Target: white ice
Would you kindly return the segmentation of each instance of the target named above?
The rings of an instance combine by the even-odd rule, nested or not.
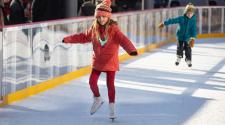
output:
[[[113,124],[108,118],[108,104],[107,89],[105,83],[105,74],[103,73],[99,80],[99,86],[101,94],[105,101],[101,109],[92,116],[88,115],[92,102],[92,94],[89,88],[88,81],[88,75],[34,96],[28,98],[5,107],[0,108],[0,125],[112,125],[110,124],[119,125],[225,125],[225,39],[217,39],[200,39],[192,50],[193,54],[193,67],[189,68],[183,58],[179,66],[175,66],[176,54],[176,45],[174,43],[144,54],[125,62],[121,63],[120,71],[117,73],[115,82],[116,86],[116,98],[117,118]]]

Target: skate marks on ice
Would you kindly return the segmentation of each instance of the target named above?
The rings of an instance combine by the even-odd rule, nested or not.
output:
[[[225,50],[223,49],[214,50],[216,44],[219,47],[224,45],[224,43],[219,42],[217,43],[213,43],[213,48],[209,49],[212,43],[208,44],[201,44],[195,46],[207,46],[207,48],[203,47],[199,49],[197,47],[193,49],[196,53],[193,54],[193,62],[194,66],[191,68],[187,67],[186,63],[182,63],[186,66],[176,67],[172,64],[168,64],[172,61],[170,54],[172,53],[167,53],[168,51],[172,52],[171,48],[175,48],[175,46],[169,46],[161,48],[157,51],[152,53],[142,55],[140,58],[129,63],[129,61],[124,64],[117,76],[116,85],[118,87],[126,89],[130,89],[133,91],[144,91],[155,94],[154,93],[163,95],[159,97],[166,96],[165,100],[173,99],[178,100],[177,99],[182,101],[180,103],[176,102],[175,107],[170,109],[175,111],[178,110],[180,111],[178,118],[180,122],[177,124],[187,124],[196,125],[203,124],[212,125],[216,123],[222,125],[225,121],[223,117],[222,117],[225,110],[222,105],[223,105],[225,97],[225,85],[223,81],[225,81],[224,73],[225,69]],[[135,101],[130,103],[138,102],[142,103],[149,99],[151,100],[152,96],[145,95],[139,96],[135,98],[134,94],[129,94],[133,96],[123,98],[128,98],[132,97]],[[160,112],[165,105],[162,104],[155,113]],[[150,97],[139,101],[142,96],[147,96]],[[135,106],[135,112],[140,111],[136,108],[141,106]],[[167,98],[168,94],[173,96],[171,98]],[[149,105],[147,109],[152,106],[150,102]],[[166,110],[162,114],[167,113]],[[211,117],[216,115],[219,117]],[[171,113],[174,114],[176,117],[176,113]],[[144,110],[143,112],[149,112]],[[196,118],[192,117],[196,115]],[[172,103],[169,103],[167,106]],[[122,92],[118,92],[119,94]],[[139,93],[136,95],[140,95]],[[204,112],[211,112],[207,113]]]
[[[0,109],[0,125],[48,125],[52,124],[56,125],[60,125],[64,124],[69,125],[109,125],[113,124],[118,125],[200,125],[222,125],[225,123],[224,116],[225,112],[224,105],[225,95],[224,86],[225,76],[224,78],[225,68],[224,66],[225,62],[225,55],[224,49],[213,49],[223,47],[225,45],[221,43],[207,43],[198,43],[193,50],[193,66],[191,69],[187,67],[186,63],[182,62],[178,67],[173,64],[176,58],[175,53],[175,44],[171,44],[167,46],[158,49],[153,52],[144,54],[136,58],[121,64],[121,71],[117,73],[115,82],[116,84],[116,96],[117,118],[113,123],[108,117],[108,103],[103,104],[101,108],[92,117],[89,112],[92,102],[92,97],[88,83],[89,75],[73,81],[69,84],[62,85],[50,90],[31,97],[27,99],[13,104],[5,108]],[[106,102],[108,98],[105,80],[105,76],[102,75],[98,84],[101,94]]]

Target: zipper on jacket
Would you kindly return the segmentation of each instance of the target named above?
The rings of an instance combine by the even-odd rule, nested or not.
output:
[[[185,25],[186,25],[184,34],[183,35],[183,41],[187,42],[184,40],[187,28],[187,25],[189,21],[189,20],[188,18],[186,22],[185,20]],[[186,15],[185,18],[187,18]]]

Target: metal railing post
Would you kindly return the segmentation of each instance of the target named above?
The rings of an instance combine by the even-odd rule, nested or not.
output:
[[[4,92],[3,77],[3,29],[2,27],[2,32],[0,34],[1,35],[0,38],[0,100],[3,100]]]

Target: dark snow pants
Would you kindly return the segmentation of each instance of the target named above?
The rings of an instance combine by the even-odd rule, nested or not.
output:
[[[185,60],[190,60],[191,62],[192,58],[192,51],[190,46],[188,42],[183,41],[179,41],[177,44],[177,55],[182,58],[183,58],[183,51],[185,51]]]

